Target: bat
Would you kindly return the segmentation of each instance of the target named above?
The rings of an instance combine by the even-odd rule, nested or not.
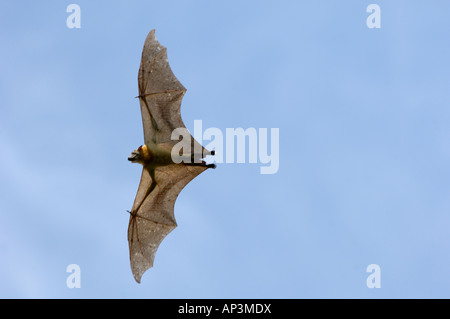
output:
[[[144,44],[138,76],[139,97],[145,144],[134,150],[127,159],[133,163],[138,163],[143,165],[140,182],[130,215],[128,230],[128,238],[131,270],[135,279],[139,284],[143,273],[153,266],[155,254],[162,241],[177,225],[174,215],[174,204],[181,190],[192,180],[201,173],[209,168],[215,168],[215,164],[207,164],[203,159],[208,155],[214,155],[214,151],[209,151],[202,147],[190,134],[181,141],[172,140],[173,133],[177,129],[187,130],[182,120],[180,110],[181,102],[186,90],[173,73],[169,65],[166,48],[159,43],[155,35],[155,30],[151,30],[147,36]],[[181,150],[174,152],[174,146],[178,143],[183,143]]]

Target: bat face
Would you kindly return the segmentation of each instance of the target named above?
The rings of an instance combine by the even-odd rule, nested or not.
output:
[[[132,151],[130,156],[128,157],[128,161],[131,161],[133,163],[139,163],[141,160],[141,155],[139,151],[139,149],[135,149],[137,150]]]
[[[131,152],[131,154],[128,158],[128,162],[129,161],[133,163],[139,163],[143,165],[144,165],[152,160],[151,152],[149,152],[147,147],[146,146],[146,145],[140,146],[139,148]]]

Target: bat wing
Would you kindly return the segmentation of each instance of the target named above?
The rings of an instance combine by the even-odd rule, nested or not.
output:
[[[157,41],[155,34],[155,29],[149,32],[145,41],[138,76],[138,81],[140,104],[143,124],[145,144],[149,145],[151,143],[158,144],[163,143],[176,144],[178,140],[172,141],[171,136],[173,131],[178,128],[186,128],[182,120],[180,110],[182,99],[186,91],[185,87],[180,83],[172,71],[169,64],[167,54],[167,49]],[[192,149],[202,151],[203,155],[207,155],[211,153],[205,149],[190,135],[191,141]],[[185,143],[190,141],[182,141]]]
[[[165,166],[157,167],[152,175],[146,168],[143,169],[140,183],[130,216],[128,231],[128,237],[131,267],[135,280],[139,283],[144,272],[153,266],[154,259],[156,251],[164,238],[177,226],[174,214],[174,207],[176,199],[181,191],[191,180],[208,168],[207,167],[197,166],[189,166],[172,164]]]

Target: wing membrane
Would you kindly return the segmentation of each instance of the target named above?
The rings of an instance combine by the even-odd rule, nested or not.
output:
[[[189,166],[173,164],[172,165],[157,167],[154,172],[154,176],[155,180],[153,180],[150,173],[145,169],[143,171],[140,184],[130,217],[128,232],[128,236],[130,255],[130,261],[133,274],[137,282],[140,282],[141,277],[145,271],[153,266],[154,259],[156,251],[164,238],[177,226],[174,214],[174,207],[176,199],[183,188],[194,178],[207,169],[207,167],[197,166]],[[153,182],[155,182],[154,188],[152,189]]]

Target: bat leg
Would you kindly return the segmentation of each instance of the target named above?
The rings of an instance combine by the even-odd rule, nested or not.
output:
[[[203,158],[204,158],[209,155],[215,156],[215,150],[210,151],[206,150],[202,153],[204,154],[193,153],[190,155],[191,161],[191,163],[198,163],[196,162]],[[203,161],[202,161],[203,163],[205,162]]]
[[[203,161],[200,163],[184,163],[184,165],[189,166],[199,166],[204,167],[211,168],[215,169],[216,168],[216,164],[212,163],[213,164],[207,164]]]

